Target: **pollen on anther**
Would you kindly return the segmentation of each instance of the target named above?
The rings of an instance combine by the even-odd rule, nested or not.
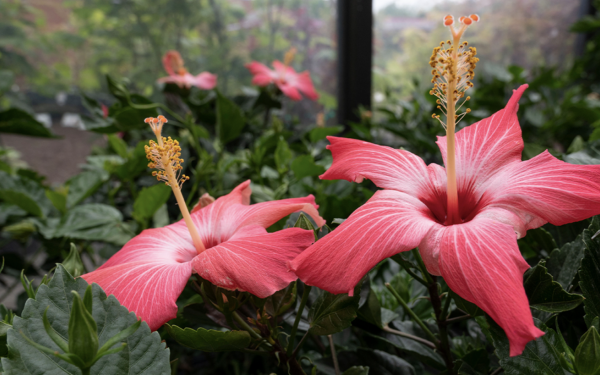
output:
[[[449,26],[453,25],[454,21],[454,19],[452,15],[448,15],[444,17],[444,26]]]
[[[476,14],[471,14],[469,17],[472,21],[477,22],[481,21],[480,20],[480,17]]]
[[[474,21],[470,18],[466,17],[462,17],[463,19],[462,18],[462,23],[468,26],[472,24],[473,22]]]

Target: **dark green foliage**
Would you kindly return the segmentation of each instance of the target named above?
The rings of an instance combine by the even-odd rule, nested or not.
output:
[[[212,330],[208,330],[201,328],[195,330],[188,328],[183,329],[177,326],[166,325],[167,330],[172,337],[180,344],[193,349],[209,352],[232,351],[238,351],[246,348],[250,345],[251,339],[249,333],[245,331],[229,331],[225,332]]]
[[[583,296],[576,294],[571,294],[566,292],[559,283],[555,282],[552,277],[547,271],[544,259],[539,264],[527,271],[524,276],[524,285],[529,301],[530,307],[547,312],[560,312],[570,310],[578,306],[583,300]]]
[[[60,374],[79,373],[77,368],[61,359],[43,354],[21,335],[26,336],[35,343],[56,350],[61,350],[47,333],[44,327],[43,316],[47,315],[51,328],[61,337],[68,341],[74,330],[81,334],[81,327],[71,329],[71,325],[77,326],[77,321],[72,319],[70,313],[77,298],[70,291],[74,291],[84,296],[88,285],[83,279],[75,279],[59,265],[50,283],[40,287],[35,299],[29,299],[21,316],[14,319],[13,328],[8,331],[8,340],[9,352],[7,358],[2,358],[3,369],[11,373],[27,373],[31,371]],[[151,333],[147,325],[143,322],[141,327],[121,342],[128,344],[119,353],[107,355],[99,359],[91,368],[91,374],[170,374],[169,361],[169,351],[161,341],[158,333]],[[100,287],[94,284],[90,296],[93,320],[98,332],[99,346],[102,346],[114,336],[137,322],[137,318],[119,303],[113,296],[107,297]],[[86,350],[90,348],[81,346],[73,349],[78,350]],[[118,344],[120,340],[110,346]]]
[[[310,326],[310,333],[317,335],[328,335],[340,332],[351,325],[351,322],[356,318],[358,306],[360,298],[360,292],[361,288],[359,284],[355,289],[353,298],[346,294],[341,294],[335,295],[325,291],[321,291],[320,295],[310,308],[308,319]]]

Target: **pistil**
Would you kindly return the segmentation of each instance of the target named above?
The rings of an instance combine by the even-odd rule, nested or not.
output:
[[[472,47],[467,48],[468,42],[460,44],[460,40],[466,28],[474,22],[479,21],[479,17],[475,15],[460,18],[461,27],[457,30],[453,29],[454,18],[449,15],[444,18],[444,25],[450,28],[452,35],[452,41],[441,42],[440,46],[435,48],[430,59],[432,69],[434,87],[429,93],[438,97],[437,106],[446,116],[446,122],[441,121],[440,116],[433,113],[432,117],[440,121],[446,131],[447,150],[446,161],[447,183],[447,210],[446,225],[462,223],[462,219],[460,215],[457,186],[455,148],[455,132],[457,123],[471,110],[467,108],[464,112],[457,114],[457,112],[470,97],[466,97],[460,105],[456,105],[464,96],[466,90],[473,86],[470,80],[474,77],[474,69],[477,61],[476,50]]]
[[[161,135],[163,125],[168,120],[162,115],[157,118],[148,118],[144,121],[149,124],[157,138],[157,142],[150,141],[150,145],[145,147],[147,157],[151,162],[147,165],[158,170],[151,173],[160,181],[164,181],[166,185],[171,187],[189,232],[192,238],[193,243],[198,253],[204,252],[205,247],[197,230],[193,222],[185,201],[181,192],[181,187],[185,181],[189,180],[189,177],[181,173],[183,159],[179,159],[181,149],[177,140],[167,139]]]

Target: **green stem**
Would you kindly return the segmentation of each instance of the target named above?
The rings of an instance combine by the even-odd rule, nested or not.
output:
[[[232,315],[234,319],[244,330],[248,331],[253,338],[262,340],[262,336],[258,334],[255,330],[250,327],[247,322],[242,319],[236,311],[232,312]]]
[[[403,267],[407,273],[417,281],[423,285],[427,285],[427,282],[420,277],[413,271],[411,269],[410,265],[400,254],[396,254],[396,255],[390,258],[393,260]]]
[[[421,343],[431,348],[431,349],[435,349],[436,347],[434,343],[419,337],[400,331],[393,329],[388,326],[383,327],[384,331],[395,335],[404,337]]]
[[[464,315],[462,316],[449,319],[446,320],[446,324],[448,324],[464,320],[471,318],[471,315]]]
[[[446,300],[441,313],[440,318],[443,319],[447,319],[449,307],[451,302],[452,298],[450,293],[446,293]]]
[[[436,343],[439,341],[433,333],[429,329],[419,317],[411,310],[407,304],[403,299],[393,288],[389,283],[386,283],[385,286],[394,296],[402,306],[407,313],[412,317],[432,340],[432,341]]]
[[[429,273],[420,255],[418,248],[413,248],[415,249],[411,250],[417,262],[421,272],[423,276],[427,283],[428,284],[430,284],[434,282]]]
[[[304,285],[303,293],[300,305],[293,325],[286,352],[289,357],[292,352],[297,331],[299,323],[301,319],[303,311],[308,300],[308,297],[310,293],[311,287],[312,286]]]
[[[292,359],[296,357],[297,353],[303,344],[306,339],[309,335],[309,331],[307,331],[298,344],[292,353],[291,356]]]
[[[336,375],[341,375],[338,360],[332,335],[327,335],[327,336],[330,346],[332,358]]]

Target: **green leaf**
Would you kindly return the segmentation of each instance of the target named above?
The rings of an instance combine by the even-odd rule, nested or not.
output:
[[[586,313],[585,320],[589,327],[593,319],[600,316],[600,237],[596,236],[600,228],[600,218],[595,215],[588,229],[584,230],[582,234],[583,241],[585,245],[585,254],[581,263],[581,267],[579,273],[579,285],[585,298],[584,304]]]
[[[310,130],[309,134],[310,142],[314,143],[329,136],[337,135],[345,129],[341,126],[335,126],[333,127],[317,127]]]
[[[57,351],[61,351],[44,329],[43,317],[44,311],[48,308],[47,316],[53,330],[64,339],[68,341],[68,325],[74,297],[70,292],[75,291],[83,296],[88,285],[82,278],[75,279],[60,264],[48,285],[41,285],[35,299],[29,299],[25,305],[21,318],[15,316],[13,328],[8,333],[8,342],[10,349],[7,358],[2,358],[3,370],[10,374],[80,374],[79,369],[57,357],[43,354],[21,336],[20,331],[34,342]],[[133,334],[117,344],[126,343],[127,345],[120,354],[107,355],[98,360],[90,370],[93,375],[107,374],[116,375],[151,375],[155,374],[170,375],[169,353],[157,332],[151,332],[146,323],[142,323],[141,327]],[[114,296],[107,296],[97,284],[92,284],[93,317],[96,323],[99,337],[99,345],[104,345],[109,339],[137,322],[137,318],[118,302]]]
[[[108,180],[109,176],[107,172],[103,170],[96,170],[92,171],[85,171],[73,177],[66,182],[69,188],[66,200],[66,204],[67,208],[71,208],[94,193],[102,184]]]
[[[299,180],[305,177],[312,176],[317,176],[325,172],[325,168],[319,165],[316,165],[311,155],[303,155],[294,159],[291,165],[291,168],[294,173],[296,178]]]
[[[489,369],[489,363],[490,363],[487,351],[484,349],[478,349],[472,351],[468,353],[455,363],[458,368],[458,375],[472,375],[487,374]]]
[[[109,136],[108,134],[108,140],[111,147],[118,155],[125,159],[129,158],[127,143],[121,138],[114,134],[110,134]]]
[[[216,128],[217,136],[222,143],[225,144],[237,138],[245,125],[245,118],[242,110],[237,105],[217,91],[216,105],[217,119]]]
[[[146,155],[145,150],[145,146],[148,143],[144,141],[137,142],[135,149],[131,153],[127,161],[118,166],[115,171],[116,175],[123,180],[128,181],[132,180],[138,176],[143,172],[147,170],[148,161]]]
[[[317,335],[328,335],[340,332],[351,325],[351,323],[357,316],[358,305],[360,298],[360,284],[354,288],[354,296],[351,297],[347,294],[332,294],[323,290],[312,306],[308,315],[308,320],[310,324],[310,333]]]
[[[40,217],[44,217],[48,215],[53,207],[51,202],[46,196],[44,188],[36,181],[18,176],[13,176],[3,171],[0,171],[0,198],[7,202],[15,205],[32,215]]]
[[[442,370],[446,368],[443,358],[439,354],[429,347],[421,343],[405,337],[386,332],[382,336],[371,334],[365,331],[369,335],[390,344],[422,362],[427,363],[431,366],[439,370]],[[415,323],[411,321],[404,321],[396,320],[392,322],[393,328],[408,334],[430,340]]]
[[[342,373],[342,375],[368,375],[369,373],[369,367],[359,366],[352,366]]]
[[[49,138],[53,138],[54,136],[43,124],[39,122],[30,114],[20,109],[15,108],[11,108],[4,111],[0,111],[0,133],[9,133],[29,136]]]
[[[266,299],[265,308],[268,314],[273,317],[276,317],[281,315],[296,303],[297,295],[297,282],[292,282],[289,286],[283,289],[276,292],[271,296]]]
[[[76,239],[106,241],[120,245],[124,244],[134,235],[123,222],[122,214],[115,208],[107,205],[96,203],[77,206],[69,211],[62,219],[53,236],[54,237],[64,237]]]
[[[580,234],[574,241],[567,243],[560,248],[552,251],[547,261],[547,265],[548,271],[554,278],[565,290],[569,290],[570,287],[581,265],[581,261],[584,255],[585,245]]]
[[[341,352],[338,354],[338,358],[341,368],[347,368],[350,366],[360,366],[369,367],[369,374],[386,375],[415,375],[415,368],[408,362],[401,358],[383,351],[359,348],[356,352]]]
[[[383,328],[382,318],[381,311],[381,306],[377,297],[373,290],[370,288],[370,284],[369,282],[368,296],[365,303],[362,305],[358,311],[358,316],[362,319],[380,328]],[[365,285],[362,286],[365,288]]]
[[[595,327],[592,326],[581,338],[580,342],[575,351],[575,366],[579,375],[595,375],[600,374],[600,336]]]
[[[535,325],[546,333],[541,337],[534,341],[529,342],[521,355],[513,357],[509,357],[509,342],[503,330],[492,320],[488,318],[489,328],[488,332],[492,339],[493,344],[496,349],[495,353],[498,358],[505,373],[509,375],[530,375],[549,374],[566,375],[570,373],[561,366],[561,353],[562,353],[560,340],[555,331],[547,327],[540,321],[534,318]],[[486,326],[481,326],[484,331],[488,330]]]
[[[144,121],[145,118],[158,116],[156,109],[148,109],[140,110],[129,107],[125,107],[114,114],[114,125],[121,131],[128,131],[136,129],[143,129],[149,126]],[[139,95],[138,104],[154,104],[149,100],[140,96]]]
[[[67,208],[66,209],[67,200],[66,191],[62,191],[46,190],[45,192],[46,196],[50,201],[55,208],[56,208],[63,214],[65,213]]]
[[[178,326],[166,324],[165,326],[170,335],[180,344],[193,349],[208,352],[239,351],[248,347],[252,341],[249,333],[245,331],[228,331],[226,332],[213,330],[209,330],[202,328],[195,329],[187,328],[183,329]]]
[[[452,291],[449,291],[455,303],[458,308],[472,317],[481,316],[485,313],[476,305],[470,302],[465,300],[457,294]]]
[[[171,193],[171,188],[162,183],[160,183],[149,187],[143,188],[138,195],[134,203],[132,216],[137,220],[142,222],[153,217],[153,216],[159,208],[167,202]]]
[[[286,140],[281,136],[278,141],[277,147],[275,151],[274,157],[278,172],[282,173],[286,172],[289,168],[289,164],[292,158],[292,153]]]
[[[559,312],[571,310],[579,305],[583,300],[583,296],[576,294],[571,294],[565,291],[560,284],[554,281],[552,277],[547,271],[545,264],[545,260],[541,260],[538,265],[527,270],[524,275],[524,287],[531,307],[535,309],[547,312]]]

